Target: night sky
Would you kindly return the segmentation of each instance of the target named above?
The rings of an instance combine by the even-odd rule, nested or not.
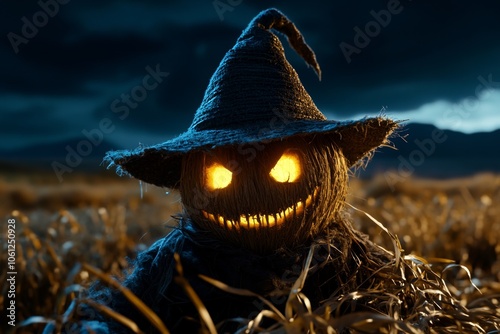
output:
[[[42,0],[38,1],[3,1],[0,17],[1,38],[0,49],[0,151],[15,150],[42,144],[55,144],[56,155],[64,155],[65,142],[85,137],[81,132],[105,127],[104,140],[113,148],[133,148],[140,144],[149,145],[166,140],[187,129],[200,102],[210,77],[227,50],[231,48],[249,21],[262,9],[275,6],[292,19],[316,54],[323,71],[322,81],[285,43],[286,55],[319,108],[331,119],[346,119],[377,115],[382,108],[392,118],[435,124],[440,127],[470,133],[496,130],[500,125],[500,4],[496,1],[260,1],[233,0],[183,1]],[[156,72],[156,80],[143,81],[150,72]],[[138,99],[124,99],[134,91]],[[109,119],[112,124],[102,124],[103,119]]]

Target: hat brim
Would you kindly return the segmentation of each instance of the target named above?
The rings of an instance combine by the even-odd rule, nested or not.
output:
[[[350,167],[355,165],[379,146],[388,142],[388,137],[399,127],[398,122],[384,117],[375,117],[352,121],[298,120],[279,119],[264,125],[250,125],[244,128],[232,129],[219,129],[196,131],[191,129],[175,138],[150,147],[142,147],[132,150],[109,151],[106,155],[103,162],[110,168],[115,167],[119,175],[128,175],[148,183],[163,187],[178,189],[182,164],[182,158],[186,153],[196,150],[210,150],[217,147],[238,145],[259,142],[271,142],[297,136],[325,136],[342,149]]]

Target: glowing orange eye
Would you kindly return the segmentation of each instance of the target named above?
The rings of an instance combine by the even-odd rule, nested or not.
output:
[[[220,164],[215,163],[206,169],[206,178],[205,183],[208,189],[213,190],[226,188],[231,183],[232,179],[232,172]]]
[[[283,183],[287,182],[289,183],[297,181],[302,173],[301,168],[300,160],[297,154],[292,152],[285,152],[281,157],[276,164],[271,170],[269,174],[273,178],[278,182]]]

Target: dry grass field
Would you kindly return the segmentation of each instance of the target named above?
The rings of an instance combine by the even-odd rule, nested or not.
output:
[[[16,260],[16,333],[30,333],[59,331],[63,324],[71,320],[81,289],[97,279],[96,273],[89,265],[100,270],[105,274],[119,277],[127,267],[126,259],[168,233],[176,221],[170,217],[181,210],[178,194],[149,186],[140,186],[139,181],[107,175],[73,175],[62,183],[46,181],[52,176],[40,174],[23,175],[4,173],[0,179],[0,215],[2,219],[0,241],[3,248],[0,259],[2,289],[0,306],[4,315],[8,304],[7,289],[7,222],[10,218],[15,220]],[[414,325],[420,322],[413,318],[402,325],[388,326],[387,319],[375,317],[371,319],[342,318],[352,332],[398,332],[500,333],[500,175],[483,174],[463,179],[445,180],[430,180],[408,179],[391,189],[384,175],[365,181],[353,178],[350,185],[349,210],[354,225],[377,243],[392,252],[399,252],[407,268],[427,279],[433,274],[437,283],[433,290],[427,284],[425,290],[410,282],[407,293],[421,293],[423,300],[421,304],[437,320],[429,319],[427,329]],[[339,324],[339,320],[322,309],[322,320],[314,319],[318,332],[334,332],[328,324]],[[290,324],[274,326],[276,333],[295,330]],[[452,311],[440,310],[438,304],[452,299]],[[296,319],[305,319],[316,311],[301,315],[302,310],[293,315]],[[3,317],[1,331],[12,330]],[[390,233],[386,233],[374,220],[384,225]],[[395,241],[391,234],[398,238],[400,246]]]

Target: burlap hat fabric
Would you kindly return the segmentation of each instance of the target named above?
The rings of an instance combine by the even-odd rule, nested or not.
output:
[[[341,148],[350,165],[354,165],[377,147],[386,142],[389,135],[398,127],[397,122],[384,117],[365,118],[361,120],[340,122],[326,119],[316,106],[300,81],[296,72],[285,58],[283,46],[271,29],[285,34],[292,48],[321,76],[321,72],[314,53],[306,43],[297,28],[286,16],[276,9],[268,9],[257,15],[239,37],[234,47],[227,52],[211,79],[201,103],[188,130],[175,138],[153,146],[127,150],[107,152],[105,160],[109,167],[116,166],[118,174],[130,175],[148,183],[171,188],[177,188],[180,178],[181,163],[183,155],[192,150],[209,150],[215,147],[281,140],[294,136],[325,136]]]

